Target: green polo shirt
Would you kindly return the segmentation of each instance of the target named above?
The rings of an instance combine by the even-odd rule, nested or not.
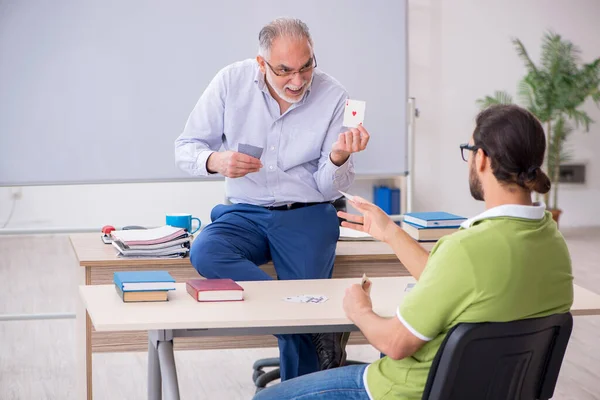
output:
[[[469,221],[457,232],[441,239],[432,250],[426,266],[418,282],[405,297],[397,312],[397,317],[416,336],[428,342],[412,356],[399,360],[385,357],[371,364],[365,372],[365,383],[371,399],[421,399],[431,364],[447,332],[455,325],[462,322],[501,322],[545,316],[569,311],[573,300],[573,280],[569,253],[565,242],[550,214],[540,205],[528,206],[506,205],[491,209]]]

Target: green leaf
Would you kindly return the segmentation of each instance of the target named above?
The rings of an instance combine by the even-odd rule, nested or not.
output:
[[[512,42],[515,47],[517,53],[520,58],[525,62],[526,67],[530,73],[531,72],[538,74],[537,73],[537,68],[534,63],[529,56],[524,46],[520,40],[518,39],[513,39]]]
[[[485,98],[476,100],[476,103],[480,108],[482,110],[487,108],[493,105],[502,104],[513,104],[512,96],[504,91],[495,91],[493,96],[486,96]]]

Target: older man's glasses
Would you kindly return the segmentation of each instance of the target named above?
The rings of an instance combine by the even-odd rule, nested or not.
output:
[[[288,67],[282,66],[275,68],[267,61],[265,59],[265,62],[269,67],[274,74],[279,77],[289,77],[297,73],[301,74],[309,72],[313,70],[317,67],[317,63],[316,56],[313,56],[309,63],[296,71],[286,68]]]
[[[466,162],[468,161],[468,151],[472,151],[475,152],[482,147],[476,145],[462,144],[461,144],[460,147],[462,159]],[[467,150],[467,152],[464,151]]]

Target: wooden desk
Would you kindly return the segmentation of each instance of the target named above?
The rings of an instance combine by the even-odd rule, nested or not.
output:
[[[296,333],[354,331],[358,330],[345,316],[342,304],[345,289],[351,284],[360,281],[356,278],[352,279],[248,282],[240,282],[245,289],[243,302],[218,303],[198,303],[186,292],[184,284],[176,284],[176,291],[169,293],[169,301],[158,303],[123,303],[112,285],[80,286],[80,294],[96,329],[100,331],[127,331],[143,329],[150,331],[148,347],[149,356],[148,377],[148,388],[149,398],[158,398],[162,384],[169,398],[180,399],[173,353],[173,339],[189,336]],[[407,284],[416,281],[411,277],[373,278],[372,297],[374,311],[385,318],[394,316],[398,305],[402,302]],[[574,285],[574,302],[570,312],[575,315],[600,315],[600,295]],[[320,304],[289,303],[282,300],[286,296],[311,292],[327,296],[329,300]]]
[[[179,259],[132,259],[118,258],[116,248],[102,243],[99,233],[71,234],[70,239],[80,267],[77,271],[80,285],[90,285],[113,284],[113,272],[126,269],[133,270],[167,270],[179,283],[199,276],[190,263],[189,258]],[[359,278],[366,272],[370,277],[395,276],[408,276],[409,274],[386,244],[378,241],[338,241],[333,274],[333,278]],[[87,384],[87,398],[92,399],[92,352],[137,351],[146,351],[148,344],[147,331],[95,332],[84,307],[79,307],[77,315],[77,329],[80,369],[85,375],[84,379]],[[232,337],[226,342],[213,337],[201,337],[181,338],[175,341],[175,349],[201,349],[263,347],[277,347],[277,341],[272,335],[264,336],[246,336]],[[352,334],[349,344],[366,343],[361,334]],[[275,272],[272,264],[267,264],[260,267],[275,278]],[[423,246],[429,251],[433,244],[427,243]]]

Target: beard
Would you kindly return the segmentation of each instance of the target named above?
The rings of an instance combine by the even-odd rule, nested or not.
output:
[[[299,87],[288,83],[282,88],[276,85],[271,71],[267,67],[266,75],[266,79],[268,83],[280,98],[289,103],[293,104],[297,103],[303,99],[305,93],[310,86],[311,81],[305,80],[302,81],[302,85]],[[297,90],[302,88],[301,93],[296,97],[292,97],[288,96],[285,91],[287,87],[291,90]]]
[[[484,200],[484,195],[482,186],[481,182],[478,177],[475,170],[475,165],[473,161],[469,170],[469,186],[470,192],[472,196],[475,200],[482,201]]]

